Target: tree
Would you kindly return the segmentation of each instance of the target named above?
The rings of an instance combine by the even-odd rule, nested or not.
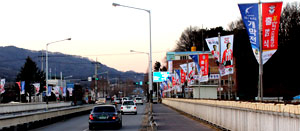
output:
[[[28,56],[25,63],[21,69],[17,76],[16,81],[25,81],[25,96],[28,92],[30,101],[31,101],[31,95],[35,94],[34,93],[34,87],[31,85],[34,83],[41,83],[41,89],[42,89],[43,85],[45,85],[45,76],[44,72],[40,71],[37,66],[35,62]]]
[[[154,65],[154,71],[159,71],[160,70],[161,64],[160,62],[156,61]]]
[[[197,27],[192,27],[190,26],[183,31],[179,39],[176,43],[176,46],[174,51],[191,51],[191,47],[194,45],[196,46],[196,50],[199,51],[203,51],[204,48],[204,51],[209,51],[209,49],[205,41],[205,38],[216,37],[218,36],[218,31],[219,33],[220,31],[221,35],[228,35],[232,33],[232,31],[226,31],[221,27],[212,28],[208,30],[209,29],[200,29]]]

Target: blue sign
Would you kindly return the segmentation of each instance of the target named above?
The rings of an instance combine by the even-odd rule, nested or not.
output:
[[[166,81],[168,76],[169,76],[169,72],[153,72],[153,82],[161,82]]]
[[[66,86],[68,88],[74,88],[74,83],[67,83]]]
[[[258,52],[260,51],[259,40],[259,19],[258,8],[258,4],[256,3],[253,4],[241,4],[237,5],[239,6],[243,21],[245,26],[248,33],[249,38],[253,51],[254,54],[258,61]]]

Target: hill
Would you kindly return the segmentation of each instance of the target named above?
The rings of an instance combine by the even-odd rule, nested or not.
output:
[[[61,71],[63,74],[63,76],[68,76],[73,75],[72,79],[87,79],[87,77],[94,75],[95,71],[95,62],[85,57],[64,54],[56,52],[48,52],[49,64],[49,73],[52,77],[56,76],[59,77]],[[21,68],[24,64],[27,57],[28,56],[32,58],[32,60],[36,62],[37,66],[41,69],[42,66],[45,70],[45,56],[45,51],[34,51],[16,47],[14,46],[5,46],[0,48],[0,77],[5,78],[9,81],[14,81],[17,75]],[[113,78],[128,79],[132,78],[132,80],[137,81],[143,80],[143,73],[137,73],[133,71],[129,71],[125,72],[119,71],[113,68],[108,67],[100,62],[98,72],[99,73],[108,71],[109,78]],[[106,76],[106,73],[101,75]],[[51,69],[51,73],[50,72]]]

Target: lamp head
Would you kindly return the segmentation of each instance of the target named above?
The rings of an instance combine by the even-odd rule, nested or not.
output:
[[[120,6],[120,4],[114,3],[111,4],[116,7],[116,6]]]

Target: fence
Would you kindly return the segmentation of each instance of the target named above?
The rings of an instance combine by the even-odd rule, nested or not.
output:
[[[208,122],[212,124],[229,130],[240,131],[287,131],[300,131],[300,105],[271,104],[248,102],[227,101],[209,100],[183,99],[165,98],[162,102],[167,105],[179,110]]]

